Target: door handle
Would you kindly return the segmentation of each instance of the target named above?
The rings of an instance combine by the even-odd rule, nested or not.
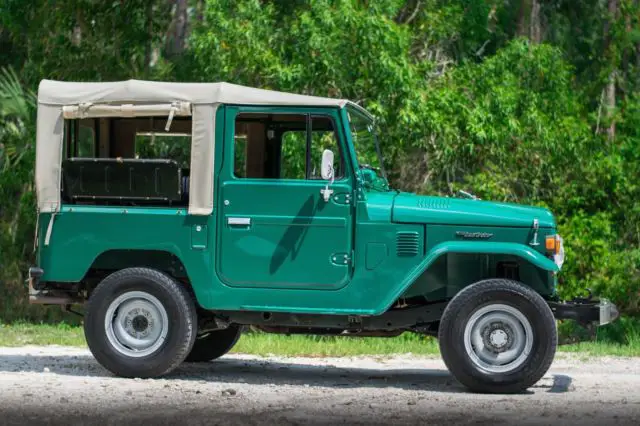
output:
[[[228,225],[235,226],[240,226],[249,227],[251,224],[251,218],[235,217],[230,217],[227,219]]]

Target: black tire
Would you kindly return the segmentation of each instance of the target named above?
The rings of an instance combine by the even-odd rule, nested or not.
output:
[[[457,380],[472,391],[486,393],[516,393],[524,391],[540,380],[548,370],[553,360],[557,345],[557,332],[555,319],[551,310],[543,298],[532,289],[518,282],[502,279],[489,279],[471,285],[463,289],[453,298],[444,311],[439,328],[439,340],[441,355],[447,367]],[[474,313],[480,309],[493,304],[507,305],[521,313],[529,323],[533,332],[531,350],[521,364],[514,363],[514,368],[503,372],[488,371],[480,367],[467,352],[465,345],[465,330]],[[500,344],[507,345],[510,338],[506,337]],[[494,335],[487,332],[483,338]],[[502,337],[510,334],[502,332]],[[488,346],[494,350],[496,346]],[[494,328],[494,322],[489,325]]]
[[[149,268],[127,268],[108,275],[95,289],[87,302],[84,325],[85,336],[90,350],[98,362],[108,370],[121,377],[153,378],[163,375],[171,371],[182,362],[190,351],[196,338],[197,316],[193,299],[186,289],[164,273]],[[107,335],[106,316],[110,305],[119,297],[133,291],[146,293],[159,301],[165,311],[168,322],[164,339],[157,339],[159,347],[145,356],[128,356],[117,349]]]
[[[235,345],[241,336],[242,328],[237,325],[230,325],[227,329],[212,331],[196,338],[195,342],[191,351],[184,362],[207,362],[218,358],[229,352]]]

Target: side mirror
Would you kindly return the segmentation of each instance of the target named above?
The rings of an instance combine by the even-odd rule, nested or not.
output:
[[[334,153],[330,150],[327,149],[323,151],[321,166],[321,177],[328,181],[325,188],[320,190],[321,193],[325,202],[328,202],[334,191],[328,188],[334,181]]]
[[[334,154],[331,150],[325,149],[323,152],[321,166],[321,176],[324,180],[328,180],[332,182],[334,177]]]

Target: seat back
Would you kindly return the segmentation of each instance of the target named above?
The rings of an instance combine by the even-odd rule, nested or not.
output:
[[[63,161],[63,198],[69,201],[92,200],[150,201],[167,203],[180,202],[182,198],[182,172],[176,161],[165,159],[132,159],[110,158],[71,158]]]

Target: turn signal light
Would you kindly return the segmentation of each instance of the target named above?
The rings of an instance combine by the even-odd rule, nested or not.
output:
[[[557,254],[560,250],[561,246],[561,241],[559,235],[554,235],[550,236],[547,236],[545,242],[545,246],[547,251]]]

